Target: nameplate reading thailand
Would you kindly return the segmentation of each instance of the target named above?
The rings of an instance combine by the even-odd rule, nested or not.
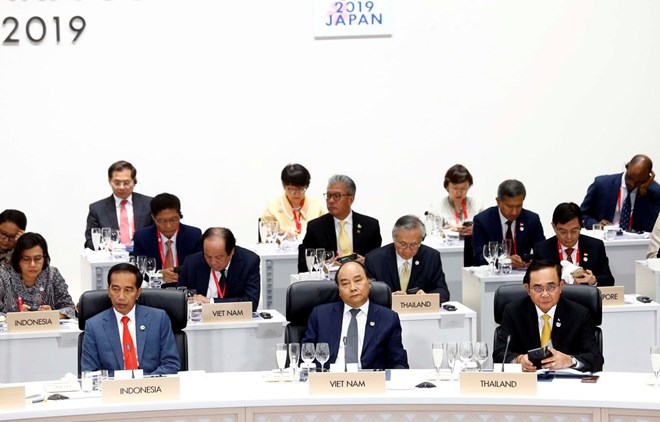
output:
[[[102,382],[102,403],[150,402],[159,401],[178,401],[180,398],[180,379],[177,377],[155,377],[153,378],[115,380],[106,380]]]
[[[392,310],[400,314],[415,314],[440,313],[440,296],[436,293],[432,294],[422,294],[400,295],[392,295]]]
[[[59,320],[60,322],[60,313],[56,310],[51,311],[16,312],[6,313],[7,331],[13,333],[38,332],[51,332],[60,331]]]
[[[223,303],[218,303],[202,304],[202,319],[203,323],[223,323],[252,321],[252,302],[225,302]]]
[[[385,387],[386,375],[384,371],[376,372],[338,372],[334,373],[328,372],[321,373],[315,372],[310,373],[308,379],[310,395],[377,395],[385,393]]]
[[[519,373],[485,372],[462,372],[459,379],[460,383],[460,393],[468,395],[490,395],[495,396],[512,395],[533,396],[537,394],[537,378],[536,373]]]
[[[0,387],[0,410],[15,410],[24,409],[26,404],[25,393],[25,386],[19,386],[15,387]]]
[[[620,306],[624,305],[624,286],[609,286],[607,287],[597,287],[600,291],[602,299],[602,306]]]

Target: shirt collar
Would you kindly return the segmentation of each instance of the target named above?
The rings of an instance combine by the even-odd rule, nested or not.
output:
[[[125,315],[129,317],[129,320],[135,323],[135,318],[136,308],[137,304],[135,304],[129,313]],[[113,310],[119,326],[121,326],[121,321],[124,315],[119,312],[113,307]]]
[[[367,300],[363,305],[358,308],[366,315],[368,314],[369,302],[369,300]],[[344,304],[344,314],[345,314],[349,313],[351,309],[354,309],[352,307],[345,303]]]
[[[121,202],[125,199],[120,198],[113,194],[113,196],[115,201],[115,205],[118,209],[121,206]],[[125,198],[127,200],[128,204],[132,205],[132,194]]]

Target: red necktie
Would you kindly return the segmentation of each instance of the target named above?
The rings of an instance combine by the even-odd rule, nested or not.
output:
[[[572,248],[566,248],[567,260],[568,262],[573,263],[572,252],[573,254],[574,249]]]
[[[120,240],[122,244],[126,245],[130,244],[130,227],[128,219],[128,213],[126,207],[128,201],[124,199],[120,204],[121,208],[120,209],[120,234],[121,238]]]
[[[172,248],[172,240],[167,240],[166,242],[167,248],[167,250],[165,258],[165,268],[170,268],[174,267],[174,262]]]
[[[128,326],[129,318],[128,316],[123,316],[121,320],[123,324],[123,347],[124,365],[124,369],[138,369],[137,364],[137,360],[135,348]]]

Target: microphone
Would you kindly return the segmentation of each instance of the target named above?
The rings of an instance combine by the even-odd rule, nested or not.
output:
[[[132,369],[131,367],[132,374],[132,378],[135,378],[134,370],[137,365],[133,360],[131,349],[131,346],[128,342],[126,345],[127,352],[129,355],[129,360],[131,363]]]
[[[504,372],[504,367],[506,360],[506,358],[510,341],[511,337],[511,335],[508,335],[507,338],[503,359],[502,363],[501,372]]]
[[[346,352],[347,340],[347,336],[344,336],[342,340],[344,349],[344,372],[347,372],[347,368],[346,355],[345,357]]]

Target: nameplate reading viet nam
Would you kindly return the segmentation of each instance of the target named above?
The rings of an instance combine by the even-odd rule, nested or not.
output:
[[[376,395],[385,393],[385,387],[386,375],[384,371],[378,371],[376,372],[323,372],[325,373],[314,372],[310,373],[308,379],[310,395]]]
[[[431,294],[421,294],[399,295],[392,295],[392,310],[400,314],[415,314],[438,313],[440,312],[440,296],[436,293]]]
[[[624,286],[605,286],[603,287],[598,287],[602,298],[602,306],[624,306]]]
[[[59,320],[60,322],[60,313],[56,310],[50,311],[16,312],[11,312],[6,314],[7,330],[11,333],[40,332],[51,332],[60,331]]]
[[[462,372],[459,379],[460,383],[460,393],[468,395],[492,395],[496,396],[507,395],[513,395],[532,396],[537,394],[537,377],[535,372],[527,373],[487,372]]]
[[[223,323],[252,321],[252,302],[224,302],[222,303],[218,303],[202,304],[202,319],[203,323]]]
[[[25,408],[26,401],[25,394],[25,386],[18,386],[14,387],[0,387],[0,410],[17,410]]]
[[[179,377],[155,377],[151,378],[114,380],[106,380],[102,382],[102,403],[148,402],[159,401],[178,401],[180,398],[180,381]]]

